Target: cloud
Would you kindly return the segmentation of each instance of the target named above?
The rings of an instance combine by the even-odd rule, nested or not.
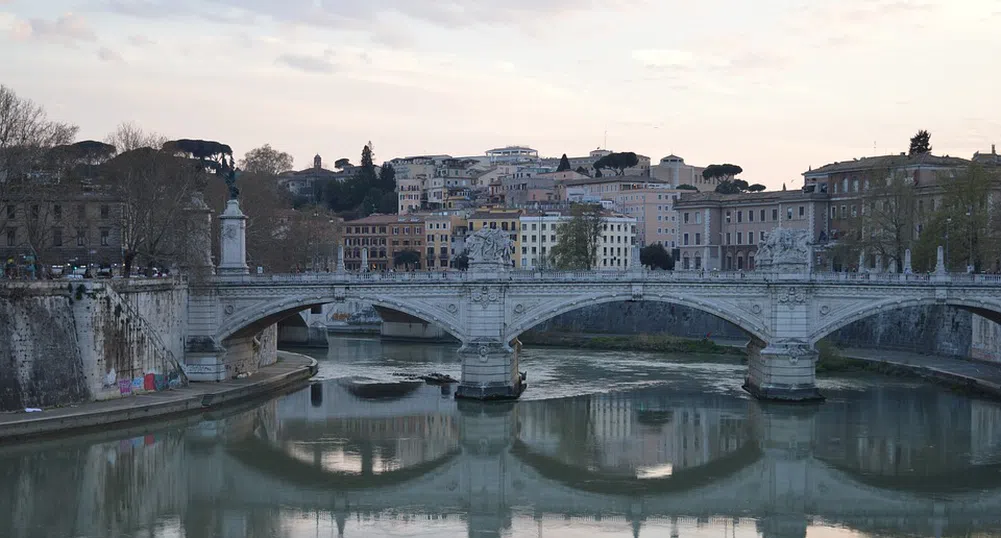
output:
[[[101,47],[98,51],[98,55],[99,59],[105,62],[112,63],[125,63],[123,58],[116,52],[107,47]]]
[[[658,69],[669,68],[678,68],[688,69],[696,67],[696,58],[695,54],[689,51],[674,49],[640,49],[632,51],[631,55],[633,60],[648,68]]]
[[[26,40],[35,40],[72,46],[79,42],[93,42],[97,40],[97,36],[82,17],[73,13],[65,13],[53,21],[35,18],[24,21],[18,21],[14,23],[13,33],[16,38]]]
[[[319,73],[324,74],[334,72],[335,66],[328,58],[299,54],[288,53],[280,55],[276,60],[277,64],[309,73]]]
[[[143,35],[131,35],[127,37],[127,42],[131,45],[137,47],[145,47],[150,46],[155,44],[156,42]]]

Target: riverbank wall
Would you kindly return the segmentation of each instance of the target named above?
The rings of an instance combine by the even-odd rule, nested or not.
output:
[[[539,339],[539,335],[574,334],[634,335],[643,334],[699,339],[709,337],[715,340],[738,340],[747,338],[746,334],[734,325],[713,315],[684,306],[650,302],[622,302],[589,306],[557,316],[533,328],[522,341]],[[884,312],[851,324],[831,334],[827,340],[840,347],[862,348],[929,353],[946,356],[969,357],[971,350],[972,316],[969,312],[944,306],[906,308]]]

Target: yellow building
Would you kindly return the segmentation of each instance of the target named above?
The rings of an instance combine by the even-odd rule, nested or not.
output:
[[[494,208],[481,208],[472,214],[468,219],[468,230],[470,234],[484,228],[497,229],[508,232],[513,243],[512,248],[512,260],[515,267],[520,267],[520,257],[519,224],[522,210],[518,210]]]

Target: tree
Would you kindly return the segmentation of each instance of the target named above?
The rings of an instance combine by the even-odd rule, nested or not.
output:
[[[765,186],[761,184],[752,184],[747,187],[746,191],[749,192],[761,192],[766,190]]]
[[[558,243],[552,247],[550,252],[552,265],[561,270],[589,270],[595,267],[597,260],[598,245],[604,221],[601,212],[601,206],[590,204],[572,204],[571,209],[571,217],[558,226]]]
[[[166,141],[164,137],[155,133],[148,132],[134,122],[123,122],[117,126],[116,130],[108,135],[105,139],[105,143],[113,146],[117,149],[118,153],[124,153],[143,148],[161,148]]]
[[[380,169],[378,177],[379,179],[379,188],[385,191],[395,191],[396,187],[396,175],[395,170],[392,165],[384,163]]]
[[[593,163],[593,168],[599,172],[603,169],[615,171],[615,175],[619,176],[623,175],[626,169],[637,166],[639,162],[638,156],[633,152],[622,152],[620,153],[612,152],[600,158]]]
[[[407,249],[394,252],[393,257],[393,263],[394,267],[404,267],[408,270],[414,269],[418,269],[420,264],[420,253],[413,250]]]
[[[453,269],[462,270],[464,271],[468,269],[469,262],[468,253],[465,250],[452,259],[451,266]]]
[[[703,178],[706,180],[711,180],[716,179],[721,182],[726,181],[731,181],[736,176],[743,172],[743,170],[740,166],[727,163],[725,164],[712,164],[706,167],[703,171]]]
[[[348,158],[340,158],[335,161],[334,165],[335,169],[342,170],[352,166]]]
[[[579,166],[575,171],[580,174],[583,175],[588,176],[590,175],[587,169],[582,166]]]
[[[698,191],[698,188],[692,185],[688,184],[681,184],[676,187],[679,190],[685,190]]]
[[[857,258],[863,251],[870,261],[876,256],[880,256],[885,264],[893,263],[898,272],[902,272],[905,251],[913,246],[916,227],[915,214],[917,199],[913,182],[903,173],[883,168],[867,171],[863,177],[863,187],[859,205],[852,204],[849,225],[846,232],[839,238],[837,255],[849,259]]]
[[[669,270],[673,270],[674,266],[674,259],[662,244],[658,243],[654,243],[640,249],[640,261],[642,265],[655,269]]]
[[[162,150],[170,154],[187,159],[194,164],[200,172],[206,172],[222,178],[228,187],[230,198],[238,198],[239,190],[235,185],[236,176],[232,148],[225,144],[215,141],[183,139],[164,142]]]
[[[730,180],[722,180],[716,185],[715,192],[722,194],[739,194],[744,192],[748,192],[750,187],[746,181],[739,179],[734,179]]]
[[[926,130],[919,130],[910,140],[910,144],[908,154],[911,156],[932,152],[932,147],[930,144],[930,133]]]
[[[568,158],[566,154],[564,153],[561,158],[558,167],[556,171],[558,172],[562,172],[571,170],[571,166]]]
[[[250,150],[239,163],[239,167],[245,172],[265,175],[274,177],[293,168],[293,159],[290,154],[276,150],[266,143],[264,146]]]

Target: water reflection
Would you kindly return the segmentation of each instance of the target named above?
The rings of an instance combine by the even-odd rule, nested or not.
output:
[[[810,407],[770,406],[735,396],[655,390],[497,405],[456,402],[430,385],[389,399],[362,399],[332,380],[253,408],[156,432],[133,432],[124,440],[109,432],[71,442],[59,441],[0,448],[0,536],[20,538],[51,536],[259,537],[424,535],[515,536],[720,536],[804,537],[845,535],[934,536],[988,534],[1001,530],[1001,408],[928,387],[896,386],[831,394],[828,404]]]

